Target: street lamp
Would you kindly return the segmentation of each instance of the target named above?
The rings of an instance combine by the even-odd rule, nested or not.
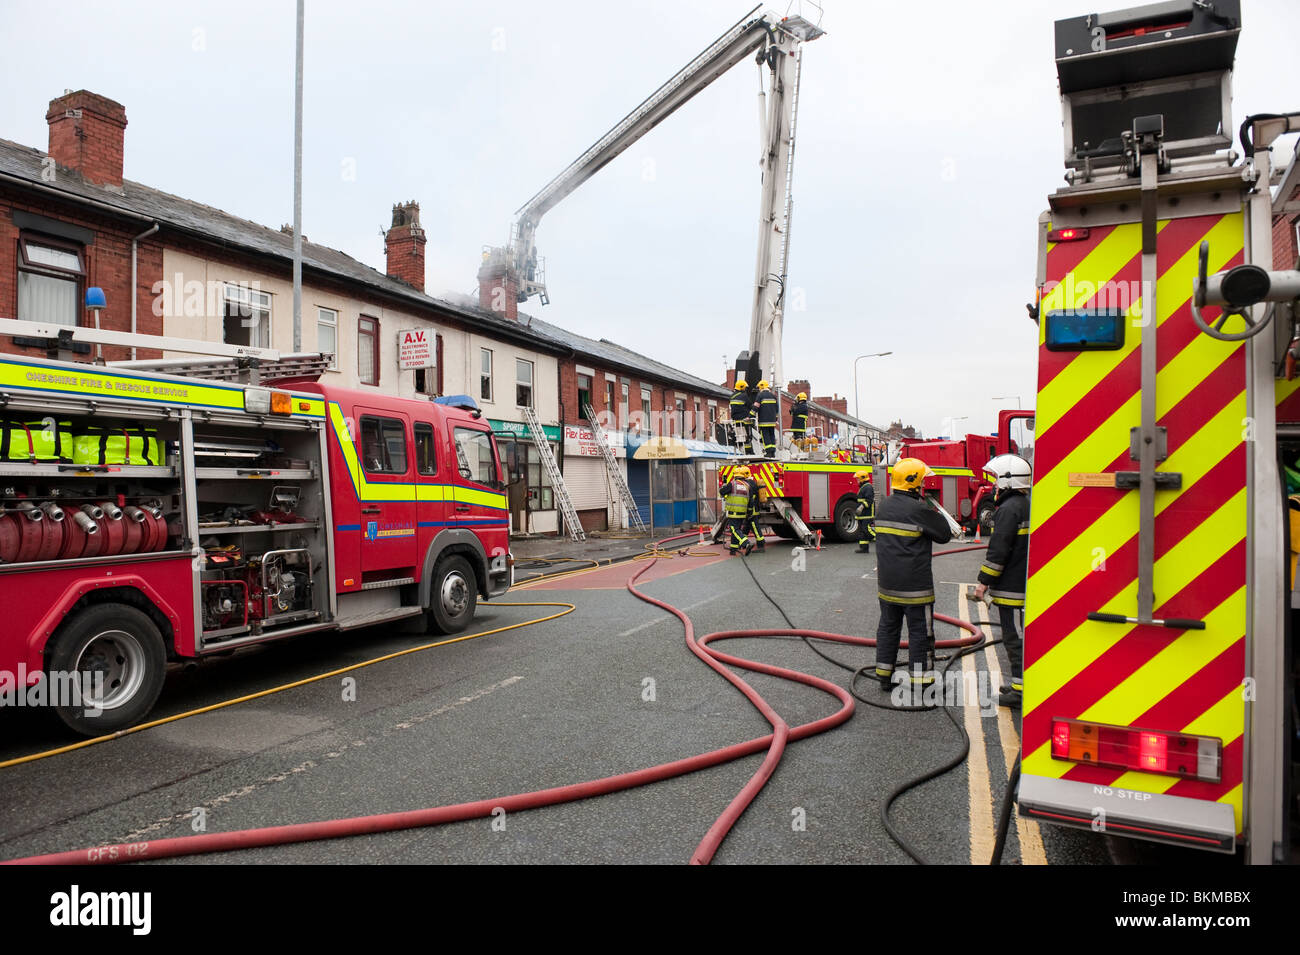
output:
[[[1014,407],[1017,409],[1021,408],[1020,395],[1009,395],[1007,396],[993,396],[992,400],[997,401],[1015,398],[1016,403]]]
[[[859,403],[858,380],[857,372],[858,362],[864,358],[877,357],[881,357],[891,355],[892,351],[868,354],[859,356],[854,360],[855,408],[854,417],[861,421]]]

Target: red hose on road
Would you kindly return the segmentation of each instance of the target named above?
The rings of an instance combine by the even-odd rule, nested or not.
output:
[[[14,859],[0,864],[93,865],[150,860],[297,843],[424,827],[491,816],[495,810],[516,812],[618,792],[726,763],[767,750],[763,764],[705,835],[690,859],[692,863],[709,863],[724,837],[773,773],[787,742],[813,736],[846,722],[855,710],[852,696],[840,686],[814,676],[726,654],[707,647],[713,641],[743,637],[802,636],[862,646],[875,646],[875,639],[809,630],[737,630],[712,633],[696,641],[692,622],[679,609],[635,589],[635,581],[656,563],[653,559],[627,581],[627,588],[636,596],[677,616],[684,625],[689,648],[742,692],[775,728],[771,734],[694,756],[627,773],[533,792],[434,808],[106,846]],[[723,664],[781,677],[822,690],[842,703],[836,713],[791,728],[757,693]],[[935,619],[965,628],[971,635],[960,640],[936,641],[936,647],[966,646],[982,637],[973,625],[935,613]]]

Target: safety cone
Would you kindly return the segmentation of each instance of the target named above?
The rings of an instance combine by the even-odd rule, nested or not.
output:
[[[982,543],[981,534],[981,523],[977,516],[976,525],[976,533],[974,541],[977,544]]]
[[[699,535],[699,545],[704,547],[705,541],[704,529],[702,525],[698,527]]]

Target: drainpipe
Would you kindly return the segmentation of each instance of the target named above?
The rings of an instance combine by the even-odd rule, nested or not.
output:
[[[138,285],[138,271],[137,254],[139,241],[152,235],[159,231],[160,225],[155,221],[151,228],[133,238],[131,252],[131,325],[130,329],[133,336],[137,331]],[[135,360],[137,356],[137,346],[131,345],[131,359]],[[175,290],[171,300],[175,301]]]

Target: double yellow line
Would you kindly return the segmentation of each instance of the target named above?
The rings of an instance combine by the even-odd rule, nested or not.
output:
[[[0,762],[0,770],[71,752],[114,740],[153,728],[325,680],[380,663],[427,650],[531,626],[559,618],[576,610],[576,606],[566,602],[493,602],[490,607],[560,607],[566,609],[536,619],[409,648],[296,681],[134,726],[123,730],[49,750]]]

